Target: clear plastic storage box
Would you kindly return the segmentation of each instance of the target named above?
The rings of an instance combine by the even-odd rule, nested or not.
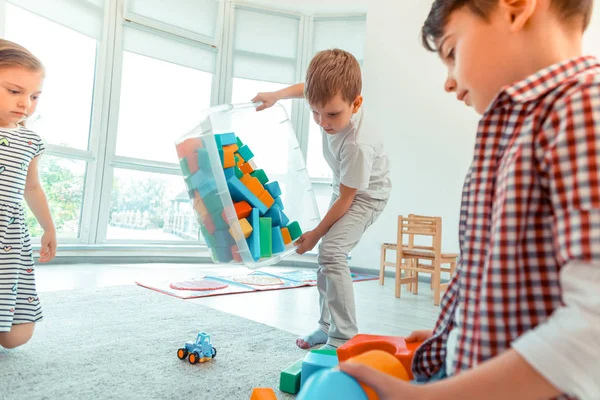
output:
[[[194,130],[177,141],[176,149],[190,198],[203,236],[215,263],[239,263],[253,269],[274,264],[295,251],[294,241],[301,233],[314,229],[320,220],[318,209],[305,164],[294,130],[285,110],[280,104],[256,113],[256,103],[214,106],[203,113],[201,122]]]

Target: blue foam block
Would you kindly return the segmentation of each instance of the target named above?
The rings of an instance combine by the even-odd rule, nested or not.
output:
[[[209,193],[216,190],[216,182],[213,177],[208,174],[202,170],[198,170],[197,172],[188,178],[189,183],[189,187],[197,189],[202,197],[206,196]]]
[[[272,227],[272,252],[275,254],[280,253],[285,251],[285,245],[281,231],[281,229],[279,226],[276,226]]]
[[[237,143],[235,133],[231,132],[230,133],[226,133],[220,134],[215,135],[215,140],[218,148],[225,146],[232,145]]]
[[[303,385],[296,399],[297,400],[368,400],[368,397],[360,385],[355,379],[344,373],[338,370],[330,369],[323,369],[313,374]]]
[[[271,182],[264,185],[264,188],[270,193],[273,198],[278,198],[282,193],[279,185],[277,181],[273,181],[275,182]]]
[[[217,258],[219,262],[226,263],[230,262],[233,260],[233,256],[231,251],[231,247],[215,247],[214,250]]]
[[[316,353],[309,352],[305,357],[302,364],[301,381],[301,386],[303,386],[307,379],[315,372],[325,368],[332,368],[338,365],[338,357],[332,355]]]
[[[253,230],[249,237],[247,239],[247,243],[250,251],[255,262],[260,258],[260,231],[259,226],[260,216],[259,212],[257,208],[253,208],[251,212],[250,216],[248,220]]]
[[[254,155],[247,145],[244,145],[238,149],[238,153],[246,162],[252,159]]]
[[[231,249],[230,251],[231,246],[235,244],[235,241],[231,235],[227,230],[219,230],[214,233],[215,239],[216,244],[215,242],[216,247],[218,247],[229,248],[229,252],[231,253]]]
[[[197,150],[198,154],[198,167],[202,170],[208,172],[212,171],[211,170],[210,160],[208,154],[208,150],[204,148],[201,148]]]
[[[275,202],[275,204],[276,204],[281,208],[279,209],[284,210],[284,207],[283,202],[281,198],[282,197],[276,197],[278,198],[274,198]]]
[[[246,201],[253,207],[257,208],[260,214],[264,215],[268,210],[264,203],[262,203],[235,175],[227,180],[228,187],[233,201],[235,202]]]
[[[275,226],[284,227],[287,225],[282,225],[282,213],[280,208],[277,204],[273,204],[273,206],[266,212],[264,216],[272,219],[272,225]]]
[[[290,222],[289,218],[286,215],[282,210],[280,214],[281,216],[281,221],[282,225],[280,226],[284,227],[288,226]]]
[[[235,176],[235,168],[231,167],[233,168],[228,168],[224,169],[224,172],[226,180],[233,176]]]

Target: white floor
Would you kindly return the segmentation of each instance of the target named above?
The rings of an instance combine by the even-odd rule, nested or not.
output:
[[[134,284],[135,280],[178,280],[210,274],[226,275],[250,270],[237,267],[231,268],[217,267],[211,264],[203,265],[171,264],[78,264],[66,265],[36,266],[37,289],[43,302],[43,292],[51,291]],[[381,286],[378,281],[358,282],[354,284],[357,309],[357,316],[361,333],[388,335],[406,335],[416,329],[433,329],[440,308],[433,305],[433,296],[427,284],[420,284],[418,295],[413,295],[404,288],[400,300],[394,297],[394,278],[386,278],[385,286]],[[316,287],[303,288],[227,295],[188,300],[181,300],[200,304],[256,321],[299,335],[315,329],[319,317],[318,296]],[[288,270],[291,268],[269,268],[268,271]]]

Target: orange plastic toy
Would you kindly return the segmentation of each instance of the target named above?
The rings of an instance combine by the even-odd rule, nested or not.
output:
[[[381,350],[371,350],[349,359],[347,362],[366,365],[392,376],[406,381],[410,381],[409,376],[407,371],[400,361],[391,354]],[[374,390],[367,386],[361,383],[363,389],[369,400],[378,400],[379,398]]]
[[[404,367],[407,372],[410,380],[414,379],[411,366],[414,352],[421,344],[421,342],[413,343],[406,343],[405,338],[403,337],[383,336],[360,334],[354,337],[337,349],[337,352],[339,361],[342,362],[371,350],[381,350],[393,355]]]
[[[277,398],[272,388],[254,388],[250,400],[277,400]]]

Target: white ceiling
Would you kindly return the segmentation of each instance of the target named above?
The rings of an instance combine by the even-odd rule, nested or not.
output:
[[[367,0],[243,0],[244,2],[261,5],[281,10],[285,10],[309,14],[321,14],[325,13],[329,14],[333,13],[337,14],[352,13],[367,13]]]

